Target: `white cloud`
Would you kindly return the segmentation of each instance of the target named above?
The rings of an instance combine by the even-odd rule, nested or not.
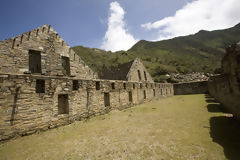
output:
[[[209,31],[218,29],[222,29],[226,28],[231,27],[240,22],[240,5],[239,0],[197,0],[192,2],[188,3],[181,9],[177,11],[174,16],[168,17],[155,22],[151,23],[142,24],[141,26],[147,30],[151,30],[155,29],[159,31],[157,40],[167,39],[179,36],[182,36],[196,33],[200,30],[209,30]]]
[[[125,11],[123,9],[118,2],[114,2],[110,3],[110,15],[108,18],[108,28],[105,34],[105,36],[103,42],[101,46],[102,49],[114,51],[125,50],[127,50],[133,46],[137,41],[127,30],[126,28],[126,24],[124,20]]]

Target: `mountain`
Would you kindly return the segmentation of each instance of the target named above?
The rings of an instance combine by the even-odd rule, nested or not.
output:
[[[114,52],[106,51],[98,49],[92,49],[80,46],[73,47],[73,49],[91,68],[97,72],[102,70],[102,68],[113,66],[131,61],[137,57],[141,58],[144,64],[155,80],[158,81],[161,76],[167,73],[178,72],[182,73],[199,72],[207,72],[212,73],[215,69],[220,67],[220,63],[222,58],[225,54],[225,48],[231,44],[240,41],[240,24],[228,29],[212,31],[208,31],[202,30],[195,34],[187,36],[177,37],[172,39],[154,42],[142,40],[136,43],[132,48],[127,51],[122,51]]]

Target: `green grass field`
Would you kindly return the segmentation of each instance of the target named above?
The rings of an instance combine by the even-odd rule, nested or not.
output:
[[[93,118],[87,121],[76,122],[70,125],[61,127],[37,134],[19,138],[0,145],[0,159],[3,160],[27,159],[31,160],[36,159],[55,159],[57,160],[64,159],[113,160],[179,160],[190,160],[194,159],[205,160],[219,160],[224,159],[237,160],[240,156],[240,125],[232,118],[231,114],[221,112],[218,104],[206,95],[187,95],[185,96],[176,96],[151,102],[121,111],[114,111],[106,115]]]

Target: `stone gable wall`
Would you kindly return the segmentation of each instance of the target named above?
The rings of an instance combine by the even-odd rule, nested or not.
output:
[[[123,109],[134,105],[143,103],[151,100],[173,95],[173,84],[147,83],[142,83],[122,81],[104,80],[89,80],[70,77],[45,76],[39,75],[28,75],[24,74],[20,75],[8,74],[2,74],[0,77],[0,141],[12,138],[13,137],[25,135],[68,124],[81,119],[104,114],[115,109]],[[69,113],[67,114],[58,114],[58,96],[63,94],[68,95]],[[45,80],[45,93],[36,93],[36,81],[39,80]],[[110,99],[110,106],[105,107],[104,102],[104,93],[109,93]],[[78,90],[73,90],[73,80],[77,80],[79,85]],[[100,89],[96,91],[96,82],[100,82]],[[129,92],[132,92],[132,102],[129,102]],[[115,83],[115,89],[112,89],[111,83]],[[144,89],[146,93],[146,99],[144,99],[143,93]],[[126,89],[124,89],[124,82],[126,85]],[[135,90],[133,87],[135,84]],[[154,89],[155,91],[155,97],[154,94]]]
[[[138,57],[133,63],[127,76],[127,80],[129,81],[140,82],[149,82],[153,83],[154,82],[151,76],[148,72],[147,70],[142,63]],[[139,80],[138,71],[139,69],[141,76],[141,80]],[[144,75],[144,70],[145,71],[147,79],[146,81]]]
[[[23,34],[0,42],[0,61],[1,65],[0,69],[0,73],[5,74],[21,74],[29,72],[29,50],[35,50],[41,52],[41,62],[42,74],[49,76],[63,75],[62,70],[62,65],[61,56],[69,57],[70,61],[70,68],[71,76],[76,76],[77,78],[92,79],[97,78],[97,74],[92,71],[83,61],[63,40],[58,34],[52,27],[48,25],[43,26],[29,32]]]

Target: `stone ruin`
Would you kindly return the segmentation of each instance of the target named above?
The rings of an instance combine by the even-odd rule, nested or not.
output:
[[[217,76],[212,76],[207,82],[204,78],[202,81],[172,84],[166,83],[154,83],[150,74],[149,74],[139,58],[127,63],[98,74],[92,71],[86,64],[66,43],[50,25],[43,25],[43,26],[29,32],[0,42],[0,142],[15,137],[31,134],[39,131],[43,131],[80,120],[103,114],[115,109],[122,109],[153,100],[173,95],[194,94],[208,93],[221,103],[230,112],[240,121],[240,43],[233,45],[226,49],[227,54],[222,61],[222,74]]]
[[[50,25],[43,25],[43,26],[29,32],[0,42],[0,136],[0,141],[6,140],[18,136],[27,135],[39,131],[43,131],[79,120],[103,114],[115,109],[121,109],[146,102],[151,100],[173,95],[173,84],[154,83],[151,76],[147,71],[139,59],[137,59],[129,64],[120,77],[100,79],[97,73],[93,72],[59,35]]]
[[[239,43],[229,46],[226,50],[227,54],[225,56],[222,61],[222,64],[221,69],[222,71],[221,75],[211,77],[209,81],[208,82],[208,86],[210,94],[218,101],[222,104],[225,109],[234,115],[234,117],[240,120],[240,43]]]
[[[111,67],[110,69],[106,68],[105,67],[104,72],[99,73],[100,80],[101,79],[117,80],[132,81],[147,82],[154,83],[154,82],[151,76],[146,69],[140,59],[141,58],[136,58],[136,59],[127,63],[122,64],[117,66],[118,67]]]

